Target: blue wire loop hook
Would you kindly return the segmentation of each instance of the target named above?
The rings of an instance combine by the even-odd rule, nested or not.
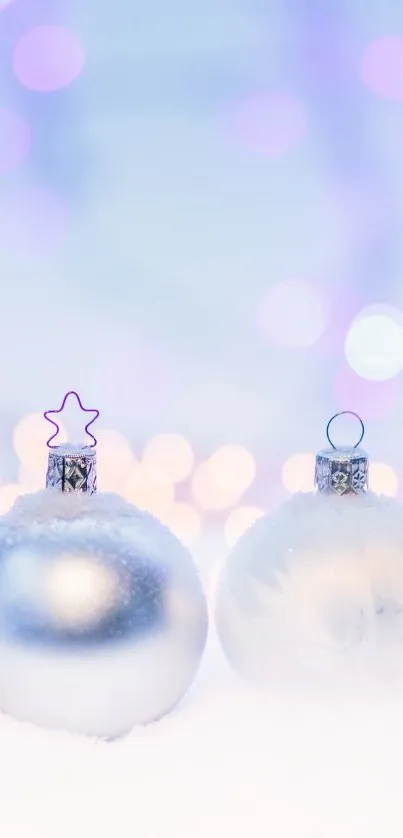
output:
[[[330,437],[329,433],[331,425],[336,418],[343,415],[351,415],[355,417],[359,421],[361,428],[361,433],[359,438],[356,444],[352,447],[355,449],[359,447],[363,439],[365,431],[365,427],[363,422],[360,416],[356,413],[352,411],[343,411],[336,414],[329,420],[326,430],[326,435],[331,447],[335,450],[337,449]]]
[[[64,397],[61,406],[58,410],[48,410],[44,412],[44,418],[56,428],[55,433],[47,440],[47,446],[52,449],[57,448],[59,445],[51,445],[52,441],[57,437],[60,427],[57,422],[50,418],[50,414],[60,414],[63,410],[69,396],[74,395],[78,402],[80,408],[83,412],[94,414],[93,418],[85,425],[85,433],[94,441],[87,447],[94,448],[97,444],[97,438],[89,431],[89,427],[96,421],[99,416],[99,410],[85,408],[82,403],[80,397],[76,391],[68,391]]]

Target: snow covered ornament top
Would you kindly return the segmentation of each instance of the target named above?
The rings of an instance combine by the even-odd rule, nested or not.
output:
[[[57,489],[62,492],[84,492],[93,495],[97,490],[96,463],[96,448],[97,442],[96,438],[88,429],[96,420],[99,416],[99,410],[85,408],[77,392],[71,390],[65,394],[59,410],[46,410],[43,417],[57,429],[49,439],[47,445],[49,449],[48,464],[46,479],[46,487]],[[67,400],[71,396],[75,396],[82,411],[94,415],[85,426],[85,433],[93,440],[90,445],[77,444],[51,445],[52,441],[56,438],[59,432],[59,424],[49,417],[53,415],[59,415],[63,410]]]

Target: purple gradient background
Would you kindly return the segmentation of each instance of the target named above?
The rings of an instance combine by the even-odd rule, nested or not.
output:
[[[99,404],[105,425],[124,432],[137,450],[155,431],[180,431],[190,440],[200,458],[227,441],[246,444],[257,459],[260,473],[280,474],[285,456],[298,450],[315,450],[323,444],[326,418],[340,408],[360,411],[367,424],[367,446],[375,456],[403,471],[403,448],[399,445],[402,410],[402,376],[379,384],[360,379],[348,366],[344,353],[344,339],[354,316],[366,305],[402,307],[403,137],[403,13],[396,4],[341,2],[331,8],[324,2],[229,3],[219,0],[190,8],[183,1],[119,4],[119,11],[105,0],[65,3],[46,0],[16,0],[1,8],[0,213],[0,266],[3,279],[1,347],[6,364],[2,382],[2,477],[9,479],[15,465],[8,446],[12,428],[23,413],[39,411],[74,386],[86,402]],[[294,280],[314,292],[313,310],[297,307],[292,288]],[[273,307],[277,286],[284,289]]]

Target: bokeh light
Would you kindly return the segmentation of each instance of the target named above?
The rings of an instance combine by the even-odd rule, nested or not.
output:
[[[204,511],[220,511],[225,510],[235,505],[238,501],[242,493],[229,485],[225,486],[216,483],[208,461],[204,461],[198,465],[192,479],[192,493],[196,504],[198,508]]]
[[[288,458],[283,465],[282,470],[282,481],[284,486],[290,493],[305,492],[309,492],[314,491],[315,487],[314,474],[315,476],[315,455],[312,453],[298,453]]]
[[[145,447],[142,457],[142,462],[147,466],[156,467],[165,472],[174,483],[178,483],[187,479],[192,471],[194,463],[194,455],[190,443],[182,436],[178,434],[159,434],[152,438]]]
[[[317,342],[321,336],[326,326],[326,316],[323,302],[319,294],[310,284],[303,281],[290,279],[275,285],[268,289],[260,304],[258,312],[258,324],[260,332],[264,341],[274,346],[286,348],[302,348],[310,346]]]
[[[21,485],[17,484],[7,484],[0,486],[0,514],[6,514],[11,508],[18,497],[25,493],[25,491]]]
[[[247,506],[243,506],[232,510],[227,519],[224,530],[226,540],[229,546],[233,547],[238,540],[246,531],[252,525],[265,514],[263,510],[257,507]]]
[[[18,469],[18,480],[21,487],[23,487],[26,492],[35,492],[44,488],[46,483],[46,467],[44,462],[42,467],[34,466],[34,467],[21,464]]]
[[[305,111],[302,104],[296,97],[284,92],[265,92],[254,95],[238,106],[233,118],[233,125],[237,138],[248,151],[275,157],[289,153],[296,147],[305,134],[307,123]]]
[[[231,488],[236,492],[243,493],[251,486],[255,478],[256,472],[256,466],[255,461],[252,455],[247,449],[240,445],[227,445],[220,448],[215,451],[208,461],[208,467],[213,481],[216,486],[224,489]]]
[[[346,406],[367,420],[379,420],[390,416],[396,407],[399,393],[399,380],[395,378],[384,381],[373,381],[361,378],[345,363],[337,373],[334,385],[335,407],[340,410],[345,410]]]
[[[177,537],[184,545],[190,548],[195,546],[199,540],[202,530],[202,518],[195,508],[189,504],[176,502],[171,505],[165,513],[160,517],[163,522]]]
[[[57,90],[67,86],[76,79],[83,69],[85,57],[83,47],[75,34],[63,26],[44,25],[35,27],[24,34],[16,45],[13,58],[14,73],[22,85],[31,90],[41,92],[48,92]]]
[[[0,108],[0,174],[19,168],[22,164],[29,153],[31,142],[31,137],[30,130],[26,122],[16,113],[8,108]]]
[[[390,100],[403,100],[403,37],[397,36],[386,36],[373,41],[366,48],[362,56],[361,65],[361,75],[366,85],[378,96]]]
[[[383,381],[394,377],[403,369],[403,314],[397,310],[387,313],[381,306],[378,314],[372,306],[369,310],[362,310],[353,321],[347,334],[345,342],[345,354],[348,364],[357,374],[363,378],[376,381]]]
[[[99,490],[120,493],[124,492],[127,480],[131,472],[136,465],[136,461],[130,445],[126,438],[121,434],[113,430],[106,429],[102,429],[96,432],[97,440],[97,473]]]
[[[256,465],[253,457],[247,449],[240,445],[228,445],[220,448],[207,460],[200,463],[193,476],[192,483],[193,496],[199,508],[206,511],[221,511],[229,508],[237,503],[242,496],[253,483],[256,473]]]
[[[15,427],[13,434],[13,446],[16,454],[21,464],[32,471],[38,474],[42,470],[42,480],[45,481],[49,449],[47,447],[47,442],[52,432],[49,425],[45,420],[42,414],[31,414],[22,418]],[[59,420],[59,425],[60,429],[58,439],[61,444],[67,441],[67,434],[63,425]]]
[[[370,490],[377,494],[393,497],[397,495],[399,484],[398,478],[393,468],[387,464],[382,462],[370,462],[368,484]]]
[[[138,464],[133,467],[127,480],[123,494],[126,499],[142,510],[150,513],[160,518],[165,518],[175,499],[175,492],[174,485],[167,475],[158,468],[147,466],[143,464]]]
[[[37,188],[28,188],[16,192],[0,202],[0,228],[2,232],[0,243],[0,250],[7,254],[27,262],[44,258],[53,253],[61,243],[67,230],[67,217],[65,208],[59,198],[48,190]]]

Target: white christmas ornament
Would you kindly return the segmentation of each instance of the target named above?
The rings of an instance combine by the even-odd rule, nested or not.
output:
[[[256,522],[238,542],[229,557],[220,578],[216,606],[217,629],[224,650],[232,666],[248,680],[261,685],[310,687],[314,685],[334,688],[342,677],[352,685],[403,678],[403,508],[398,500],[373,495],[367,489],[368,457],[359,447],[364,431],[361,419],[362,435],[355,448],[331,448],[318,454],[316,460],[316,493],[296,494],[274,515],[267,515]]]
[[[48,727],[110,739],[128,732],[134,725],[155,721],[173,708],[186,693],[198,669],[207,636],[207,607],[199,578],[188,551],[167,528],[149,514],[140,511],[116,495],[96,493],[95,439],[88,430],[94,418],[85,428],[94,441],[92,446],[55,446],[50,449],[46,490],[19,498],[0,524],[0,709],[20,719]]]

